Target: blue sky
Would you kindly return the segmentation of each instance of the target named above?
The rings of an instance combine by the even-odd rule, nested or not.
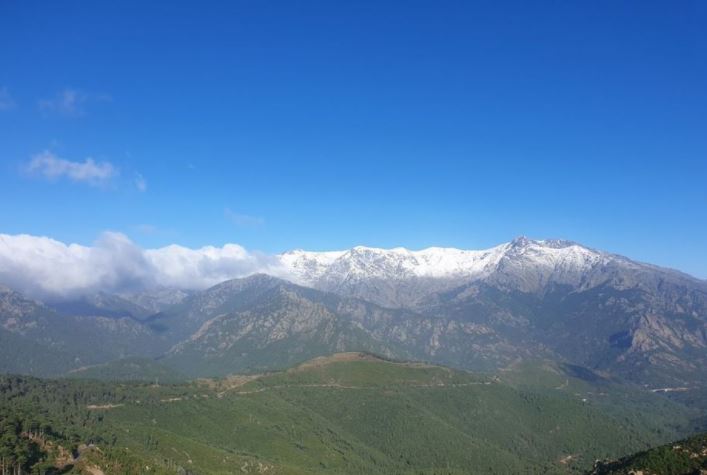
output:
[[[432,245],[485,248],[522,234],[537,238],[560,237],[707,277],[707,27],[707,2],[667,2],[419,2],[283,2],[249,0],[232,2],[55,2],[7,1],[0,5],[0,233],[48,235],[61,241],[89,244],[107,229],[122,232],[144,248],[176,243],[191,247],[232,242],[269,253],[294,248],[317,250],[346,248],[354,245],[424,247]]]

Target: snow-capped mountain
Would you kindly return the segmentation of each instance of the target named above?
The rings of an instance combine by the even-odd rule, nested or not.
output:
[[[477,281],[489,281],[495,284],[529,292],[539,291],[549,284],[569,285],[580,288],[588,288],[615,278],[624,271],[640,272],[642,268],[649,268],[654,273],[658,268],[637,263],[621,256],[591,249],[570,241],[556,240],[535,240],[521,237],[486,250],[467,250],[433,247],[413,252],[404,248],[383,249],[358,246],[346,251],[312,252],[298,250],[287,252],[278,257],[295,283],[349,296],[360,297],[385,306],[414,306],[428,295]],[[679,274],[660,269],[664,273]]]
[[[159,292],[147,301],[160,303],[157,313],[146,315],[144,294],[115,296],[100,294],[63,305],[47,306],[0,287],[0,342],[1,370],[47,374],[126,356],[166,356],[164,361],[189,374],[221,374],[248,369],[266,370],[330,351],[373,351],[393,357],[428,360],[469,369],[490,370],[523,358],[553,358],[606,372],[641,384],[683,386],[707,380],[707,282],[679,273],[566,241],[519,238],[484,251],[432,248],[417,251],[358,247],[345,251],[323,252],[293,251],[277,256],[276,271],[295,283],[262,273],[229,280],[203,290]],[[33,359],[34,354],[50,355],[41,361]]]
[[[400,308],[431,317],[430,321],[415,324],[416,332],[424,328],[431,332],[424,351],[431,357],[438,358],[441,351],[448,351],[446,358],[453,361],[462,349],[472,347],[488,361],[512,354],[501,351],[504,342],[512,342],[511,347],[529,351],[550,350],[563,358],[593,368],[600,368],[639,382],[690,381],[707,366],[707,282],[676,271],[634,261],[622,256],[586,247],[574,242],[559,240],[536,240],[520,237],[510,242],[482,251],[436,248],[413,251],[401,248],[385,249],[357,247],[347,251],[322,253],[295,251],[281,255],[280,261],[297,283],[324,291],[373,302],[383,307]],[[392,335],[407,335],[407,331],[396,328]],[[473,325],[474,331],[460,329],[459,325]]]

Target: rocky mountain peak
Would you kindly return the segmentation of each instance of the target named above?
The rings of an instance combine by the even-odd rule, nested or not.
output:
[[[528,246],[531,244],[536,243],[536,241],[534,241],[523,235],[522,235],[515,238],[509,243],[511,248],[523,248]]]
[[[553,275],[562,275],[565,282],[569,276],[576,276],[586,272],[602,261],[607,259],[607,255],[592,250],[570,241],[558,240],[534,240],[524,236],[519,236],[508,243],[484,250],[465,250],[453,248],[432,247],[416,251],[400,247],[387,249],[358,246],[348,250],[322,253],[301,251],[294,251],[280,256],[280,263],[289,271],[293,281],[303,285],[353,296],[370,298],[369,291],[374,290],[378,294],[387,292],[379,287],[408,283],[419,284],[427,282],[424,287],[414,290],[417,294],[453,287],[461,284],[489,278],[501,272],[506,282],[512,282],[515,276],[521,275],[524,282],[534,281],[536,287],[551,280]],[[380,295],[373,300],[384,305],[393,304]],[[542,276],[528,280],[528,273]]]
[[[247,288],[267,286],[268,287],[286,282],[281,279],[264,273],[257,273],[244,277],[231,279],[220,283],[206,290],[207,292],[214,291],[225,291],[234,290],[238,291]]]

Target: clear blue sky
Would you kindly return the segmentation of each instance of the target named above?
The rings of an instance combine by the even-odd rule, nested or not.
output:
[[[432,245],[477,248],[490,246],[523,234],[536,238],[563,237],[707,278],[707,1],[591,1],[501,2],[495,1],[303,2],[255,0],[227,2],[40,2],[12,0],[0,2],[0,232],[47,235],[66,242],[90,243],[104,230],[122,231],[145,248],[177,243],[192,247],[233,242],[269,253],[296,247],[315,250],[346,248],[357,244],[419,248]],[[85,168],[89,157],[105,171]]]

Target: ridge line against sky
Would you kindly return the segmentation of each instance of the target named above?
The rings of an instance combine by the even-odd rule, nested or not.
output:
[[[209,246],[193,249],[174,244],[154,249],[142,249],[123,234],[114,232],[104,232],[92,246],[66,244],[50,238],[41,236],[0,234],[0,284],[39,298],[69,297],[102,291],[113,292],[126,292],[160,288],[203,289],[231,279],[243,277],[257,273],[263,273],[290,280],[298,281],[296,272],[276,255],[248,250],[237,244],[230,243],[219,247]],[[491,249],[464,249],[481,254]],[[507,243],[497,243],[492,249],[500,248]]]
[[[50,236],[62,242],[90,245],[106,229],[128,234],[140,248],[157,248],[176,242],[192,248],[236,242],[269,256],[290,249],[346,249],[359,244],[385,248],[439,246],[466,249],[486,248],[515,236],[560,237],[707,278],[707,44],[707,2],[690,1],[562,3],[417,2],[230,2],[202,6],[176,1],[168,7],[129,0],[115,5],[29,2],[5,2],[0,8],[0,52],[3,58],[0,97],[0,233]]]

